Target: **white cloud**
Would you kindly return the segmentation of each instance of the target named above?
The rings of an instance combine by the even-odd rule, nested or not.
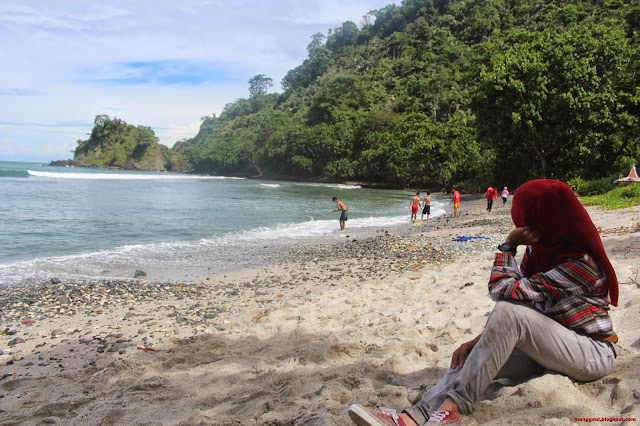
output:
[[[0,30],[3,40],[0,46],[0,159],[37,160],[68,158],[78,139],[85,139],[96,115],[105,113],[135,125],[144,125],[153,128],[163,144],[170,146],[176,141],[197,134],[200,116],[220,113],[225,104],[248,95],[248,79],[257,74],[265,74],[274,80],[276,90],[287,71],[301,63],[306,56],[306,47],[312,34],[339,26],[348,19],[359,24],[364,14],[387,5],[385,0],[233,0],[134,1],[116,0],[106,3],[65,0],[46,2],[31,0],[0,0]],[[64,123],[87,123],[86,127]]]

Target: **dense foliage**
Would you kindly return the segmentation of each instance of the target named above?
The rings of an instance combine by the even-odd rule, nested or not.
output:
[[[131,125],[117,118],[112,119],[106,115],[97,115],[94,121],[94,126],[88,140],[79,140],[74,153],[74,160],[88,166],[121,168],[128,169],[180,171],[186,170],[190,167],[181,153],[158,143],[158,139],[153,130],[148,127]]]
[[[629,184],[625,185],[619,185],[614,189],[601,195],[590,196],[581,198],[584,205],[595,205],[607,209],[612,209],[625,208],[640,205],[640,184]],[[636,225],[636,229],[640,232],[640,221]]]
[[[273,81],[262,73],[249,80],[249,98],[228,103],[219,116],[203,117],[198,135],[175,146],[198,172],[233,175],[370,181],[400,185],[456,186],[475,191],[488,184],[513,186],[531,178],[542,177],[588,181],[626,173],[640,158],[640,69],[640,0],[568,0],[556,1],[526,0],[404,0],[401,6],[393,5],[368,13],[359,26],[349,21],[325,34],[312,34],[307,58],[282,79],[283,93],[267,93]]]
[[[591,180],[626,171],[639,156],[640,138],[637,132],[640,94],[638,81],[640,7],[637,0],[541,2],[537,0],[405,0],[401,6],[391,5],[368,14],[360,27],[349,21],[327,34],[314,34],[308,46],[308,58],[283,78],[283,94],[267,94],[264,74],[251,79],[251,97],[228,104],[220,116],[204,117],[199,134],[185,143],[185,152],[195,169],[209,173],[347,179],[403,184],[463,185],[472,190],[492,181],[512,185],[533,177]]]

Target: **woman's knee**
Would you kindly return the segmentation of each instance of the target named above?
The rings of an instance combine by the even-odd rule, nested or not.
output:
[[[595,348],[591,353],[591,359],[581,365],[576,374],[572,375],[574,379],[585,382],[594,381],[603,377],[609,373],[613,366],[615,358],[615,352],[606,343],[600,342],[594,342],[593,346]]]
[[[519,329],[521,325],[529,323],[532,315],[538,315],[537,311],[530,307],[522,303],[509,301],[498,301],[495,305],[493,310],[491,313],[487,322],[487,326],[496,325],[503,327],[507,326]]]
[[[517,318],[530,311],[531,308],[523,304],[517,302],[507,301],[498,301],[495,305],[493,310],[490,316],[495,316],[499,317],[504,320]]]

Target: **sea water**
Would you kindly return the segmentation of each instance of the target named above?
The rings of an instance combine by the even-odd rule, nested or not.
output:
[[[285,244],[322,242],[345,239],[338,226],[339,213],[331,213],[337,206],[331,201],[334,196],[347,203],[349,214],[346,232],[354,233],[360,229],[391,226],[409,222],[409,202],[413,192],[371,189],[351,185],[274,181],[155,172],[129,171],[49,166],[38,163],[0,162],[0,284],[11,284],[55,277],[66,278],[109,278],[113,265],[162,264],[184,260],[184,265],[196,261],[219,266],[243,261],[245,256],[256,256],[250,247],[272,247]],[[432,217],[444,214],[445,200],[433,200]]]

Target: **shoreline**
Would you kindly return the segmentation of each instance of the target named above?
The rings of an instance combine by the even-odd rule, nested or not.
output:
[[[135,272],[139,270],[148,274],[143,278],[156,282],[192,280],[203,279],[211,274],[211,270],[232,272],[236,270],[269,262],[282,262],[282,254],[294,246],[332,244],[354,239],[360,240],[376,236],[385,231],[402,234],[411,232],[412,227],[407,216],[401,215],[379,218],[357,212],[351,219],[345,232],[339,232],[333,220],[322,219],[317,222],[287,223],[283,227],[257,228],[193,240],[142,243],[125,245],[113,248],[95,248],[82,253],[72,253],[41,257],[28,260],[17,260],[1,266],[3,281],[0,285],[21,285],[31,282],[44,282],[50,280],[73,281],[96,280],[126,280],[135,278]],[[447,206],[443,199],[435,199],[437,214],[443,213]],[[434,219],[429,225],[439,223],[441,216]],[[389,223],[380,226],[372,223],[384,223],[386,218]]]
[[[413,187],[399,184],[344,180],[329,178],[308,178],[292,176],[274,176],[252,175],[225,175],[223,176],[250,179],[255,180],[297,182],[312,183],[340,184],[351,186],[360,186],[364,188],[377,189],[408,190],[414,190]],[[222,176],[208,173],[201,173],[194,170],[177,171],[167,170],[163,171],[159,170],[131,168],[113,166],[109,167],[100,167],[86,164],[80,160],[70,159],[65,160],[52,160],[46,165],[53,167],[72,167],[109,170],[134,171],[150,171],[183,174],[191,174],[211,176]],[[434,193],[439,193],[447,194],[443,190],[444,188],[440,185],[438,190],[430,189]],[[424,188],[428,187],[431,188],[437,187],[435,181],[432,185],[423,185]]]
[[[344,240],[327,244],[294,245],[264,258],[261,263],[233,271],[212,271],[204,267],[181,278],[183,271],[165,271],[152,279],[46,283],[0,289],[1,320],[0,353],[0,409],[7,424],[99,424],[103,423],[208,424],[348,424],[346,409],[350,402],[404,408],[441,376],[455,347],[480,331],[493,304],[487,294],[486,283],[496,247],[512,227],[507,208],[496,206],[491,214],[484,212],[485,200],[463,201],[462,219],[450,219],[450,212],[424,226],[404,225],[371,231],[373,235],[353,238],[346,227]],[[622,339],[613,373],[592,384],[580,384],[554,374],[491,390],[472,416],[478,423],[532,424],[550,418],[564,423],[578,417],[640,417],[640,398],[633,389],[640,389],[640,330],[637,326],[640,295],[637,281],[640,207],[608,212],[588,207],[620,280],[621,306],[611,309],[615,328]],[[458,235],[487,237],[463,242],[452,241]]]

